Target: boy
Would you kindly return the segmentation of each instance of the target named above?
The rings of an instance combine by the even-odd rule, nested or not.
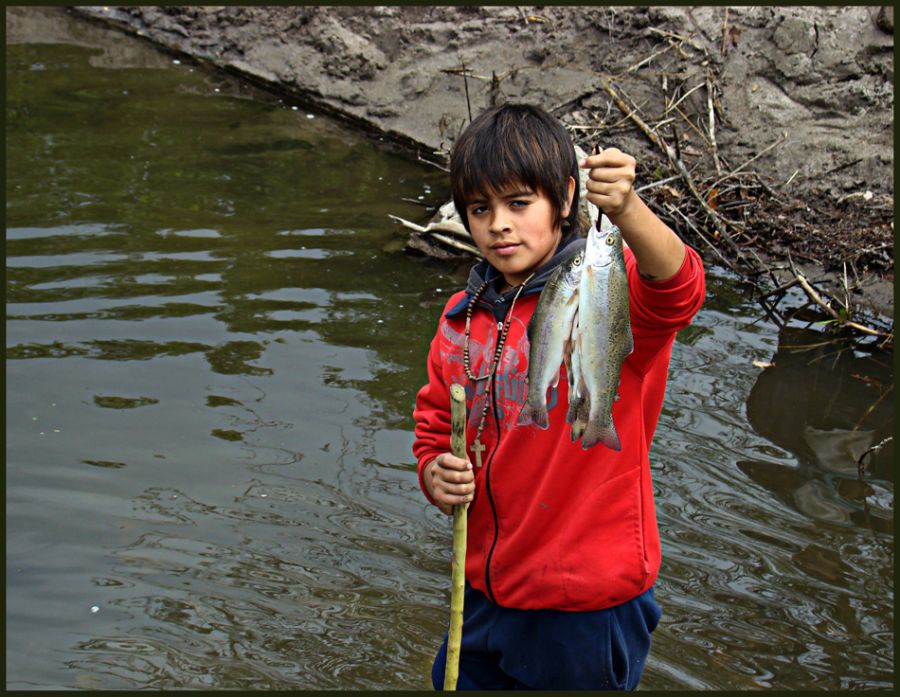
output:
[[[633,189],[636,160],[612,147],[577,163],[571,141],[561,123],[538,107],[509,104],[484,111],[467,127],[453,148],[450,175],[454,204],[484,259],[472,268],[466,290],[450,297],[428,356],[428,383],[418,392],[414,414],[419,480],[427,499],[448,514],[454,505],[468,505],[465,609],[458,689],[635,689],[640,678],[660,611],[652,595],[661,557],[647,454],[662,405],[671,349],[676,332],[688,324],[703,302],[705,287],[700,257],[650,211]],[[613,418],[623,446],[617,453],[599,444],[585,451],[568,437],[566,370],[548,396],[550,428],[517,427],[516,420],[525,399],[528,351],[526,328],[551,271],[585,247],[577,230],[578,166],[590,169],[586,194],[619,228],[625,241],[634,352],[624,361]],[[450,453],[449,385],[463,384],[468,398],[467,460]],[[446,658],[446,637],[431,671],[434,688],[441,689]]]

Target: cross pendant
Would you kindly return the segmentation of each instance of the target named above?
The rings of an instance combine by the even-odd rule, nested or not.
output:
[[[485,450],[485,446],[484,446],[477,437],[470,449],[475,453],[476,465],[477,469],[482,467],[481,453]]]

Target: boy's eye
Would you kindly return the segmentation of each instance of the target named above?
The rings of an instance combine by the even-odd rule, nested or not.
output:
[[[486,207],[481,205],[477,205],[479,206],[474,206],[470,209],[469,214],[472,215],[478,215],[486,211]]]

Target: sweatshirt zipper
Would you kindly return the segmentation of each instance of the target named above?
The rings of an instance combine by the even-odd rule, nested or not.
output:
[[[495,446],[492,450],[485,465],[485,488],[493,517],[494,527],[494,536],[485,563],[485,587],[489,598],[493,603],[497,603],[492,587],[490,577],[490,566],[493,554],[499,538],[499,519],[490,484],[490,469],[500,438],[500,425],[495,396],[496,385],[492,377],[490,394],[487,396],[491,403],[491,410],[497,431],[497,440]],[[502,328],[502,322],[498,322],[498,341],[499,339],[499,332]]]
[[[492,451],[485,466],[485,486],[488,499],[493,517],[494,527],[494,536],[487,557],[485,564],[485,586],[490,600],[496,604],[496,599],[493,592],[490,576],[490,566],[493,554],[499,538],[499,520],[497,511],[491,488],[490,479],[490,469],[497,446]],[[493,389],[490,397],[492,404],[492,412],[497,429],[498,435],[498,446],[500,433],[499,426],[499,419],[496,412],[496,404],[493,398]]]

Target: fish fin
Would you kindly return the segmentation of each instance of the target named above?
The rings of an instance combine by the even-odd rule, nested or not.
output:
[[[590,408],[589,395],[583,395],[574,405],[570,405],[570,412],[567,416],[567,422],[571,424],[571,440],[574,442],[583,436],[589,421],[589,412]],[[568,419],[571,415],[571,420]]]
[[[588,449],[600,442],[613,451],[621,451],[621,443],[611,419],[607,425],[593,423],[589,423],[582,438],[582,449]]]
[[[572,424],[576,421],[577,417],[577,413],[579,406],[579,401],[573,401],[575,402],[570,402],[566,416],[566,423]]]
[[[561,371],[559,370],[558,369],[549,387],[552,388],[556,388],[558,385],[560,377]]]
[[[576,415],[578,406],[577,402],[570,402],[566,416],[566,423],[573,424],[576,419]]]
[[[520,426],[534,425],[542,429],[548,429],[549,425],[549,416],[545,405],[534,405],[530,402],[526,401],[521,410],[516,424]]]
[[[579,420],[575,420],[571,426],[571,440],[573,443],[579,438],[583,436],[586,424],[584,421]]]

